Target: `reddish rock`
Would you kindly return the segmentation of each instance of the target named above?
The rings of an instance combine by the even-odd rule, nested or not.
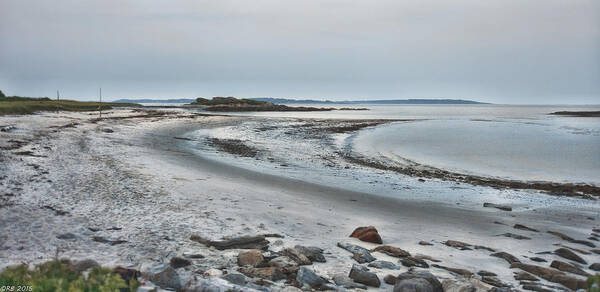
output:
[[[366,227],[359,227],[354,230],[350,236],[350,237],[354,237],[357,238],[362,241],[380,244],[382,244],[382,240],[377,230],[374,226],[368,226]]]

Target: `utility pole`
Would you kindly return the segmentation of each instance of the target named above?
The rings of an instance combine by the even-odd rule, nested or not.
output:
[[[99,102],[100,100],[99,109],[99,117],[101,120],[102,114],[102,108],[101,110],[102,104],[102,91],[100,86],[99,91]]]
[[[59,106],[58,102],[60,98],[59,91],[58,89],[57,91],[57,97],[56,101],[57,99],[57,103],[56,105],[57,109],[56,111],[58,115],[59,110]]]

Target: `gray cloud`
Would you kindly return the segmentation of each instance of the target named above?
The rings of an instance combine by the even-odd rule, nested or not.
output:
[[[304,1],[157,1],[3,0],[0,6],[0,86],[6,93],[34,96],[47,96],[59,88],[69,98],[92,99],[100,85],[110,97],[187,97],[221,95],[307,97],[337,99],[364,98],[421,98],[434,97],[467,98],[502,103],[597,103],[600,98],[600,1],[566,0],[412,1],[375,0],[369,1],[308,0]]]

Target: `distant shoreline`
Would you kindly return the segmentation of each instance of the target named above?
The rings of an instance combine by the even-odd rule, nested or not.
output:
[[[576,117],[600,117],[600,111],[557,111],[559,112],[555,112],[548,114],[551,115],[558,115]]]
[[[306,99],[308,100],[279,98],[248,98],[252,100],[270,102],[274,104],[387,104],[385,105],[394,104],[464,104],[491,104],[489,103],[468,100],[456,99],[404,99],[382,100],[352,100],[340,101],[320,100]],[[195,99],[119,99],[114,101],[117,103],[191,103],[195,101]]]

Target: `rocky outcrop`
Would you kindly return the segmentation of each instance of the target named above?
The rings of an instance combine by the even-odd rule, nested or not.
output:
[[[191,261],[184,258],[177,257],[173,257],[170,261],[170,265],[175,269],[176,269],[188,266],[192,264],[192,262]]]
[[[513,263],[509,268],[517,268],[535,275],[548,281],[561,284],[569,288],[574,290],[581,289],[585,289],[585,281],[577,278],[568,276],[560,271],[535,265],[526,264],[520,263]]]
[[[403,266],[410,267],[416,267],[425,268],[429,268],[429,264],[423,260],[415,257],[407,257],[402,259],[401,258],[400,262]]]
[[[552,262],[550,266],[558,270],[566,272],[580,275],[585,276],[590,276],[590,274],[575,266],[562,261],[554,260]]]
[[[373,287],[380,287],[381,283],[378,277],[375,273],[369,272],[368,268],[363,266],[354,264],[349,274],[349,277],[358,283]]]
[[[269,266],[278,268],[285,274],[292,274],[297,272],[299,268],[299,267],[298,263],[297,263],[288,257],[286,256],[280,256],[270,260],[268,263]]]
[[[250,249],[252,250],[242,251],[240,252],[237,257],[237,262],[239,266],[249,266],[256,267],[263,262],[264,258],[264,257],[260,251],[256,249]]]
[[[519,272],[514,275],[515,280],[522,281],[538,281],[540,280],[536,277],[526,272]]]
[[[343,243],[339,242],[337,246],[350,252],[353,254],[352,258],[354,259],[359,263],[367,263],[376,260],[367,249],[364,248],[359,246],[347,243]]]
[[[401,258],[410,256],[410,253],[402,249],[395,247],[387,245],[383,245],[375,248],[370,251],[373,252],[380,252],[389,255],[389,256]]]
[[[589,268],[590,269],[594,271],[600,271],[600,263],[594,263],[590,265]]]
[[[350,236],[351,237],[357,238],[362,241],[373,243],[382,244],[382,240],[377,230],[374,226],[369,226],[365,227],[359,227],[354,230]]]

